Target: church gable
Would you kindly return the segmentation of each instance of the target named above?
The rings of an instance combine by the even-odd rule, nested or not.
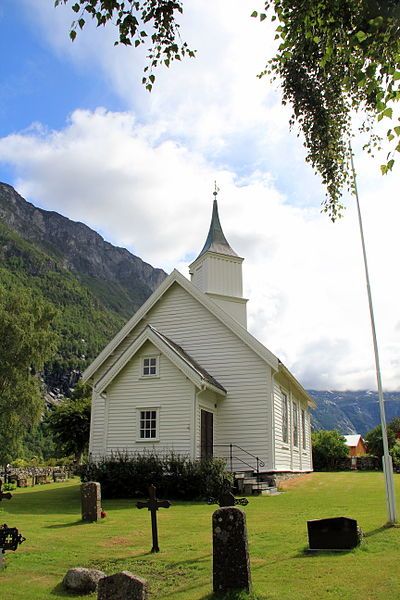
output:
[[[148,340],[125,365],[108,386],[105,392],[106,400],[106,419],[105,452],[127,451],[131,452],[149,450],[164,452],[173,451],[184,454],[192,452],[191,429],[195,385],[154,345]],[[151,370],[153,363],[156,367],[154,374]]]

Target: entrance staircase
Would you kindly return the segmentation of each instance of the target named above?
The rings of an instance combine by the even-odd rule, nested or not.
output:
[[[260,472],[261,468],[265,467],[265,463],[261,459],[240,446],[232,444],[218,444],[213,447],[218,450],[215,456],[225,459],[227,470],[234,474],[234,486],[239,494],[250,495],[271,495],[277,492],[275,477],[270,474]],[[238,470],[238,466],[243,467]]]
[[[277,489],[274,475],[260,474],[257,479],[257,473],[253,472],[246,472],[234,473],[234,486],[238,493],[246,496],[253,495],[273,495],[277,493]]]

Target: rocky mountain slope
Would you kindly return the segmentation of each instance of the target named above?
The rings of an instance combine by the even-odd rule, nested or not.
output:
[[[380,423],[378,396],[376,392],[366,390],[356,391],[325,391],[307,390],[317,403],[317,407],[312,414],[313,429],[338,429],[343,435],[357,433],[363,435]],[[384,396],[385,402],[385,410],[387,422],[400,415],[400,392],[386,392]]]
[[[164,271],[153,267],[123,248],[115,247],[106,241],[97,233],[82,223],[74,222],[56,212],[41,210],[25,200],[9,185],[0,182],[0,221],[27,241],[32,243],[46,254],[51,256],[66,270],[74,274],[84,286],[91,290],[95,297],[106,307],[125,317],[131,316],[167,276]]]
[[[82,223],[76,223],[56,213],[40,209],[27,202],[9,185],[0,183],[0,283],[10,288],[26,287],[57,309],[55,329],[59,336],[58,352],[52,363],[46,366],[44,377],[49,393],[53,395],[67,394],[78,378],[80,373],[125,322],[153,292],[167,275],[163,270],[154,268],[126,250],[112,246],[98,234]]]

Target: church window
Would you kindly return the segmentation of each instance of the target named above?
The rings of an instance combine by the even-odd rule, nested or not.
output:
[[[282,395],[282,440],[284,443],[288,443],[288,400],[287,396],[284,392]]]
[[[295,446],[299,446],[298,442],[299,442],[298,438],[299,434],[298,427],[298,408],[297,404],[293,402],[292,410],[293,422],[293,445]]]
[[[143,441],[146,440],[155,440],[158,438],[157,413],[157,409],[140,409],[139,414],[139,439]]]
[[[302,433],[302,444],[304,451],[306,448],[306,418],[305,411],[303,408],[301,412]]]
[[[142,369],[142,376],[146,377],[153,376],[158,376],[158,370],[159,372],[158,363],[158,357],[156,356],[148,356],[150,357],[145,357],[143,358]]]

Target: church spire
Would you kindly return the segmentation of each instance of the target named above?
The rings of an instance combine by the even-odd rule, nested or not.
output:
[[[242,275],[242,266],[243,258],[239,257],[229,244],[225,237],[219,220],[217,198],[218,188],[215,186],[211,223],[206,241],[200,253],[189,267],[192,283],[211,298],[218,305],[240,323],[244,327],[246,327],[246,300],[243,296]]]
[[[236,252],[232,249],[223,232],[220,222],[218,211],[217,197],[218,189],[215,183],[213,207],[211,222],[207,238],[205,243],[201,251],[196,260],[197,260],[208,251],[230,256],[238,256]]]

